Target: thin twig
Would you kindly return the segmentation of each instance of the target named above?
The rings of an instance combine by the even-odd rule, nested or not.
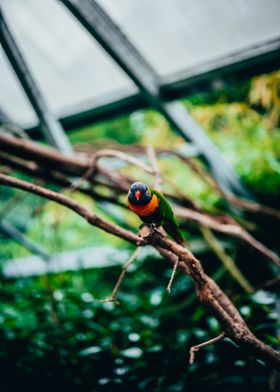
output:
[[[214,230],[242,239],[248,243],[254,248],[271,260],[275,264],[279,267],[280,265],[280,259],[278,255],[269,249],[240,226],[233,220],[233,223],[221,223],[213,217],[209,215],[205,214],[186,208],[175,206],[174,209],[175,214],[181,218],[189,219]]]
[[[123,152],[118,151],[116,150],[108,149],[104,149],[95,153],[92,157],[88,165],[88,167],[86,171],[83,176],[79,179],[72,189],[75,190],[80,186],[83,181],[87,180],[94,175],[95,171],[97,171],[97,163],[100,158],[109,157],[113,158],[117,158],[119,159],[135,165],[139,167],[145,171],[150,174],[153,174],[153,170],[143,162],[138,159],[131,156]]]
[[[158,191],[161,191],[162,185],[162,180],[160,170],[157,159],[155,151],[152,145],[148,145],[147,150],[146,148],[147,154],[147,155],[149,158],[153,171],[154,183],[153,187]]]
[[[221,334],[214,338],[199,344],[191,347],[189,351],[189,363],[191,366],[194,362],[195,358],[195,352],[199,351],[200,349],[201,348],[212,344],[224,338],[225,334],[223,331]]]
[[[179,263],[179,259],[178,257],[174,265],[170,279],[166,289],[169,294],[170,294],[172,285],[174,280],[175,274],[177,270]]]
[[[185,207],[186,206],[191,208],[196,211],[202,211],[199,205],[196,201],[185,195],[181,188],[171,179],[166,177],[163,177],[165,183],[169,184],[172,188],[172,189],[178,197],[178,200],[175,200],[176,202]],[[172,197],[174,197],[173,194]]]
[[[203,168],[193,159],[185,156],[175,151],[169,150],[169,153],[176,156],[183,162],[188,165],[191,169],[193,171],[210,187],[226,200],[237,207],[246,211],[265,214],[280,220],[280,211],[270,207],[260,204],[255,201],[245,199],[234,195],[230,195],[226,194],[217,181]]]
[[[140,246],[138,246],[133,253],[122,269],[121,273],[118,279],[110,297],[100,300],[100,302],[104,303],[109,302],[113,302],[118,305],[120,304],[119,301],[116,300],[116,295],[123,280],[129,267],[133,262],[136,258],[139,252],[140,248]]]
[[[97,160],[103,157],[111,157],[120,159],[129,163],[137,166],[141,168],[145,171],[150,174],[153,174],[153,170],[150,167],[140,160],[127,154],[126,153],[115,150],[107,149],[103,149],[105,150],[101,150],[96,153],[96,158]]]
[[[274,278],[270,279],[259,285],[255,288],[255,291],[257,291],[263,288],[271,287],[274,286],[278,286],[276,285],[280,286],[280,275],[279,275]]]
[[[71,187],[71,193],[72,193],[79,189],[82,183],[92,177],[93,177],[95,172],[97,168],[97,163],[96,159],[92,159],[89,163],[88,166],[89,166],[84,174],[79,178],[75,181]]]

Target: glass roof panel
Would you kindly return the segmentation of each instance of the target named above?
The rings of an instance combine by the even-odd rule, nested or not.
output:
[[[117,0],[98,0],[99,4],[103,7],[161,76],[166,76],[227,55],[262,44],[268,41],[280,38],[280,25],[279,21],[280,9],[280,0],[233,0],[229,1],[213,0],[209,1],[201,0]]]
[[[98,0],[99,4],[104,8],[145,58],[162,77],[166,78],[183,71],[194,69],[198,66],[243,50],[248,50],[257,45],[262,45],[280,38],[280,0],[233,0],[229,1],[213,0],[209,1],[197,0]],[[58,0],[1,0],[1,4],[12,31],[51,110],[58,116],[76,113],[127,95],[136,91],[135,86],[117,65]],[[0,106],[12,118],[24,126],[33,125],[36,118],[12,70],[9,70],[5,55],[0,50]]]
[[[44,95],[51,110],[60,115],[75,112],[92,107],[92,102],[103,97],[114,95],[120,97],[137,90],[133,84],[123,72],[99,45],[85,30],[79,23],[59,1],[53,0],[3,0],[1,2],[7,20],[35,78]],[[0,104],[9,116],[22,124],[33,123],[35,118],[29,106],[23,102],[23,95],[10,73],[7,73],[7,60],[3,60],[4,54],[0,52],[0,87]]]

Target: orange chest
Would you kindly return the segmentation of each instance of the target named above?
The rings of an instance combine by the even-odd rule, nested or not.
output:
[[[147,217],[153,214],[157,209],[159,205],[159,200],[156,195],[153,195],[151,200],[150,201],[150,202],[145,205],[133,205],[129,202],[128,201],[128,205],[130,209],[131,210],[140,217]]]

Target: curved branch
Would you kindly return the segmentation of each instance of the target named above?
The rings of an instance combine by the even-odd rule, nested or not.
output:
[[[26,191],[40,196],[56,202],[74,211],[81,216],[86,220],[92,225],[98,227],[103,230],[107,232],[123,239],[129,242],[139,245],[146,245],[145,241],[135,234],[116,225],[111,223],[104,220],[81,205],[81,204],[62,194],[28,182],[5,175],[0,173],[0,184],[7,186],[9,186]]]
[[[209,215],[205,214],[185,208],[179,207],[177,206],[173,208],[176,215],[181,218],[193,220],[202,225],[225,234],[231,235],[235,237],[240,238],[247,242],[261,253],[272,261],[278,266],[280,266],[280,259],[278,255],[273,252],[260,242],[256,239],[244,229],[235,222],[234,224],[230,223],[221,223]]]
[[[224,292],[220,288],[204,271],[200,263],[191,252],[175,242],[161,235],[161,233],[146,226],[141,229],[142,237],[154,245],[162,255],[174,264],[178,257],[180,260],[179,267],[183,269],[194,281],[198,297],[201,303],[205,305],[217,319],[220,323],[225,334],[242,348],[269,364],[276,369],[280,369],[280,352],[273,349],[261,341],[253,334],[236,308]]]
[[[142,238],[116,225],[105,221],[76,202],[66,196],[31,183],[0,174],[0,184],[24,190],[52,200],[71,209],[84,218],[92,225],[100,228],[105,231],[137,245],[142,245],[151,244],[166,258],[173,264],[180,258],[179,267],[193,279],[200,302],[205,305],[218,320],[226,336],[230,338],[242,348],[264,361],[271,366],[280,370],[280,353],[270,347],[255,337],[246,324],[239,312],[227,296],[220,288],[204,271],[200,263],[190,251],[164,236],[159,232],[144,225],[141,229]]]
[[[92,168],[88,161],[82,160],[76,157],[65,157],[59,152],[32,142],[0,134],[1,150],[8,151],[0,154],[0,163],[6,164],[15,169],[48,181],[55,184],[73,189],[72,180],[64,176],[66,175],[83,176]],[[175,214],[179,217],[197,222],[216,231],[239,238],[246,242],[270,259],[276,264],[280,265],[279,257],[235,222],[229,223],[221,223],[217,218],[204,213],[183,207],[176,206],[174,209]],[[96,178],[88,178],[92,184],[101,184],[111,189],[113,184],[114,190],[116,189],[121,193],[125,193],[130,184],[135,179],[129,178],[114,171],[109,171],[98,165],[98,173],[106,179],[106,182]],[[86,187],[79,188],[80,179],[73,188],[78,188],[78,190],[100,199],[97,193]],[[12,153],[28,159],[26,162],[10,156],[7,154]],[[37,166],[41,163],[48,167],[47,171],[43,167]],[[114,191],[114,196],[112,202],[120,204],[116,199]],[[101,156],[106,150],[101,150]],[[102,196],[105,198],[109,201],[107,196]],[[34,158],[34,162],[29,160]],[[107,150],[109,152],[115,150]],[[146,168],[142,167],[143,171]]]
[[[255,201],[249,200],[233,195],[226,194],[214,178],[191,157],[187,157],[179,152],[171,150],[161,150],[161,152],[165,152],[175,156],[191,168],[191,170],[197,174],[207,185],[218,193],[226,200],[233,205],[241,209],[249,212],[260,213],[265,214],[280,220],[280,211],[270,207],[260,204]]]
[[[225,333],[223,332],[217,336],[216,337],[204,342],[197,345],[191,347],[189,352],[190,354],[189,360],[189,364],[192,365],[194,363],[195,357],[195,352],[199,351],[200,349],[200,348],[213,344],[217,342],[225,337]]]

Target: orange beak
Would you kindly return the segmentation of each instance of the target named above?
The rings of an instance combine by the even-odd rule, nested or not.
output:
[[[136,199],[138,202],[141,196],[141,191],[136,191],[135,194]]]

